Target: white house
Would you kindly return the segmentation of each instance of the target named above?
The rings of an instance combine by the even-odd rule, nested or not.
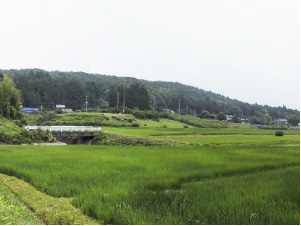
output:
[[[234,116],[232,115],[226,115],[227,119],[225,120],[230,121],[232,120]]]
[[[56,105],[56,109],[65,109],[65,105]]]
[[[288,124],[288,120],[286,119],[277,119],[276,121],[278,125],[287,125]]]

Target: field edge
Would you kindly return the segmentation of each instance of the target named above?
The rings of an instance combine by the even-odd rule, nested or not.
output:
[[[0,181],[10,189],[29,209],[33,211],[36,216],[43,222],[46,224],[55,225],[61,224],[70,225],[76,224],[85,225],[98,225],[103,222],[99,222],[91,218],[84,214],[81,210],[74,207],[71,203],[71,198],[56,198],[46,194],[39,191],[34,187],[28,183],[15,177],[6,175],[0,173]]]

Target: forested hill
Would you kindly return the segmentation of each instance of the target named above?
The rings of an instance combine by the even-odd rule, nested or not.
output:
[[[173,82],[149,81],[128,77],[121,77],[97,74],[90,74],[82,72],[67,72],[53,71],[49,72],[38,69],[23,69],[21,70],[0,70],[5,74],[12,77],[17,88],[21,90],[22,100],[23,106],[30,107],[37,107],[41,105],[45,108],[51,109],[57,104],[64,104],[68,107],[75,109],[80,109],[84,106],[85,96],[88,96],[89,107],[99,107],[101,102],[109,102],[111,106],[116,106],[117,102],[117,92],[119,92],[119,106],[122,106],[123,90],[123,80],[126,79],[126,106],[133,107],[139,103],[138,107],[142,109],[147,109],[151,108],[159,111],[164,108],[168,108],[175,111],[178,111],[179,100],[181,100],[181,113],[186,114],[187,112],[191,114],[195,111],[198,115],[203,109],[215,114],[222,112],[242,117],[247,117],[255,123],[266,123],[278,118],[288,118],[294,115],[299,116],[299,111],[285,108],[285,106],[277,107],[264,106],[255,104],[250,104],[229,98],[222,95],[207,91],[194,87]]]

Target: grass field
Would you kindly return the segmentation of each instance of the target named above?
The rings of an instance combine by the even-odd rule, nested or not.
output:
[[[137,147],[97,146],[36,146],[0,146],[0,172],[20,178],[31,183],[40,190],[55,197],[72,197],[72,203],[90,216],[105,224],[299,224],[300,178],[300,156],[299,145],[266,145],[250,146],[246,145],[198,146]]]
[[[205,128],[180,128],[182,129],[176,128],[162,128],[158,127],[146,128],[133,128],[123,127],[119,128],[113,127],[108,127],[104,126],[101,131],[119,134],[123,134],[141,136],[160,136],[183,135],[275,135],[275,130],[267,130],[251,128],[246,129],[240,128],[223,128],[219,129]],[[300,130],[284,130],[284,135],[300,135]]]
[[[15,225],[36,224],[42,224],[42,220],[41,222],[29,209],[25,204],[20,201],[18,197],[9,190],[9,188],[2,183],[0,181],[0,225]]]
[[[218,224],[300,224],[300,130],[284,130],[284,136],[276,137],[275,130],[267,130],[250,128],[228,124],[228,128],[199,128],[189,125],[187,129],[185,120],[200,126],[225,126],[221,123],[201,120],[194,117],[182,117],[175,120],[165,119],[158,121],[137,119],[131,115],[89,113],[59,114],[51,123],[58,124],[85,124],[101,125],[104,132],[108,133],[111,139],[123,137],[129,140],[124,146],[101,145],[89,146],[84,145],[56,146],[0,146],[0,200],[0,223],[5,224],[11,223],[16,224],[36,224],[41,222],[24,206],[24,202],[45,224]],[[17,126],[6,120],[0,127],[1,134],[7,134]],[[129,141],[137,142],[144,140],[152,140],[152,147],[134,146]],[[158,141],[164,142],[167,146],[158,146]],[[133,123],[138,123],[141,127],[131,127]],[[15,192],[13,194],[1,182]],[[9,216],[3,219],[2,214]],[[84,216],[82,212],[91,217]]]
[[[180,142],[195,144],[255,144],[282,143],[300,143],[300,137],[301,136],[297,135],[275,136],[273,135],[222,135],[224,136],[218,135],[186,135],[182,136],[174,136],[164,137],[164,139],[172,140]]]
[[[75,112],[77,113],[60,114],[56,114],[54,118],[50,120],[42,122],[42,125],[75,125],[98,126],[125,127],[138,127],[136,126],[145,127],[155,127],[159,128],[165,126],[163,127],[178,128],[182,128],[186,125],[189,125],[192,129],[194,126],[210,128],[226,128],[228,125],[228,123],[224,121],[201,119],[197,117],[193,116],[173,116],[172,119],[159,119],[159,121],[145,119],[145,120],[138,119],[134,116],[130,114],[117,114],[107,113],[85,112]],[[27,117],[28,122],[34,123],[33,117]],[[133,125],[137,123],[139,125]],[[39,117],[37,115],[36,119]]]

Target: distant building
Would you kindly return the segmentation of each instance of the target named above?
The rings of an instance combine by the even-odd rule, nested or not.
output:
[[[225,120],[230,121],[232,120],[234,116],[232,115],[226,115],[227,119]]]
[[[248,123],[248,119],[246,118],[241,118],[241,121],[243,124]]]
[[[73,113],[73,110],[72,109],[68,109],[64,108],[66,109],[62,109],[62,112],[67,113]]]
[[[56,105],[56,109],[65,109],[65,105]]]
[[[169,109],[162,109],[161,112],[169,113],[174,114],[175,112]]]
[[[109,107],[109,102],[103,101],[102,100],[99,104],[100,107]]]
[[[38,112],[38,109],[34,108],[31,108],[21,107],[22,112],[30,113],[37,112]]]
[[[288,120],[286,119],[277,119],[276,121],[278,125],[287,125],[288,124]]]

